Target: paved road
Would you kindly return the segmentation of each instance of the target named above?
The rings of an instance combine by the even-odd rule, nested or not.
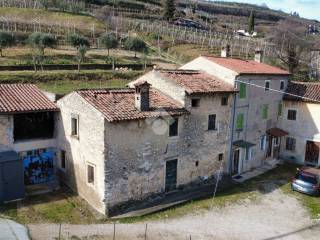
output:
[[[25,227],[10,220],[4,219],[0,219],[0,240],[30,240],[29,238],[27,229]]]

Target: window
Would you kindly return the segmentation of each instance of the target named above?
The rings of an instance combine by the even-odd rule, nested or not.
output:
[[[286,139],[286,150],[293,151],[295,150],[296,144],[296,139],[289,137]]]
[[[283,106],[283,105],[282,102],[278,103],[278,117],[282,116]]]
[[[280,84],[280,90],[284,90],[284,81],[281,81]]]
[[[216,116],[214,113],[213,115],[209,115],[208,118],[208,130],[216,130]]]
[[[296,120],[297,111],[295,110],[288,110],[288,112],[287,119],[290,120]]]
[[[267,137],[268,136],[264,135],[260,138],[260,149],[263,151],[265,151],[266,147],[266,141]]]
[[[246,84],[244,83],[240,83],[240,97],[239,95],[240,99],[242,99],[246,98]]]
[[[237,116],[236,123],[236,130],[238,131],[242,131],[244,127],[244,115],[243,113],[239,113]]]
[[[195,164],[196,167],[200,166],[199,165],[199,161],[196,161]]]
[[[218,156],[218,161],[223,161],[224,157],[224,154],[222,153],[221,152]]]
[[[94,176],[94,167],[91,165],[87,165],[87,179],[88,183],[93,184],[94,184],[94,179],[95,181]]]
[[[246,148],[246,160],[248,160],[248,161],[252,159],[252,150],[253,152],[252,147],[248,148]]]
[[[169,135],[170,137],[177,136],[178,134],[178,118],[175,118],[170,121],[169,131]]]
[[[228,104],[228,97],[227,96],[223,96],[221,99],[221,105],[223,106],[227,106]]]
[[[268,113],[269,105],[267,104],[263,104],[262,107],[262,119],[268,119]]]
[[[199,107],[200,105],[200,99],[192,99],[191,101],[192,107]]]
[[[270,81],[265,81],[265,91],[269,91],[270,89]]]
[[[60,152],[60,166],[62,169],[66,169],[66,151],[62,150]]]
[[[72,117],[71,120],[71,135],[74,136],[78,136],[78,118],[76,117]]]

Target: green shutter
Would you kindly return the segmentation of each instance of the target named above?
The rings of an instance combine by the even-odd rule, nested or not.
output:
[[[263,106],[262,104],[262,119],[268,119],[268,106],[269,108],[268,104],[264,104]]]
[[[278,105],[278,116],[282,116],[283,106],[283,105],[281,101]]]
[[[240,99],[242,99],[246,98],[246,84],[244,83],[240,83]]]
[[[244,115],[243,113],[239,113],[237,116],[236,125],[236,130],[243,130],[244,122]]]

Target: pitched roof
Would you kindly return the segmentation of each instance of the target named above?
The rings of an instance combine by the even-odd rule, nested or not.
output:
[[[239,74],[257,74],[278,75],[291,75],[288,71],[272,66],[262,63],[257,62],[253,60],[246,60],[231,58],[221,58],[215,57],[205,56],[205,58],[217,64],[236,72]]]
[[[315,102],[320,103],[320,83],[318,82],[314,83],[300,82],[290,82],[287,88],[286,92],[289,93],[284,96],[284,100],[298,101],[309,102]],[[288,94],[292,94],[292,95],[288,95]],[[298,95],[296,96],[292,96],[294,95]]]
[[[143,119],[148,118],[164,116],[177,116],[189,113],[184,109],[182,105],[167,96],[162,94],[154,89],[150,89],[150,95],[149,93],[150,103],[150,111],[140,111],[135,108],[135,89],[92,89],[90,90],[80,90],[76,92],[81,96],[90,104],[103,114],[107,121],[111,122],[125,120]]]
[[[160,74],[166,78],[175,82],[180,86],[185,89],[188,94],[194,94],[215,93],[231,93],[236,91],[234,86],[218,78],[203,72],[198,71],[184,70],[159,70]]]
[[[30,84],[0,84],[0,114],[29,112],[40,111],[57,111],[58,109],[56,105],[46,97],[44,93],[38,88],[34,85]]]

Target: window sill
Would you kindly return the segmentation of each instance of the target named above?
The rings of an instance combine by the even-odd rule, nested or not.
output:
[[[79,135],[70,135],[71,138],[79,140]]]

